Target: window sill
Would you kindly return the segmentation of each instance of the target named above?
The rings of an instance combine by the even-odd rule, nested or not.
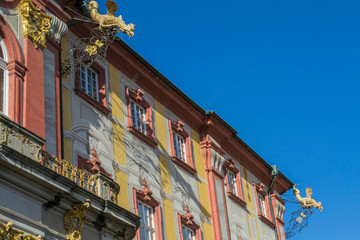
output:
[[[192,175],[195,175],[196,171],[197,172],[194,168],[183,161],[177,157],[174,156],[172,157],[171,158],[173,162],[181,167]]]
[[[227,192],[228,197],[243,207],[247,206],[246,205],[246,202],[239,197],[233,193],[231,192]]]
[[[107,115],[110,113],[110,110],[106,107],[97,101],[92,98],[88,95],[82,91],[78,89],[75,89],[75,93],[80,97],[97,109],[104,114]]]
[[[264,216],[260,214],[258,216],[260,220],[261,220],[269,226],[273,228],[275,226],[272,221],[267,218]]]
[[[156,147],[158,143],[152,138],[144,134],[132,126],[128,126],[128,130],[139,138],[143,141],[149,145],[153,148],[155,148]]]

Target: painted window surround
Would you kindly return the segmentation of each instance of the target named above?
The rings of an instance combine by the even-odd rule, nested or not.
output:
[[[274,227],[274,224],[271,219],[270,207],[269,199],[264,189],[264,185],[261,183],[258,184],[254,183],[253,182],[254,188],[255,196],[257,208],[258,218],[271,227]],[[262,214],[261,210],[261,206],[259,206],[259,195],[260,195],[264,198],[266,211],[266,217]]]
[[[197,172],[195,168],[192,153],[191,143],[191,139],[190,135],[186,132],[184,128],[184,124],[180,121],[176,122],[172,121],[169,118],[168,123],[170,142],[170,152],[172,161],[176,164],[181,167],[192,175],[193,175]],[[186,162],[178,158],[176,155],[174,144],[173,133],[175,133],[182,137],[185,140]]]
[[[108,108],[108,102],[106,96],[106,78],[105,69],[97,63],[93,63],[90,68],[97,73],[98,85],[98,101],[97,101],[93,98],[81,90],[81,86],[79,74],[80,74],[79,70],[78,69],[75,73],[75,93],[80,97],[97,109],[104,114],[107,115],[111,112]]]
[[[280,236],[280,239],[286,239],[285,235],[285,231],[284,226],[285,224],[283,220],[276,214],[275,218],[277,231],[278,232],[278,236]],[[280,204],[285,205],[285,203],[283,199],[281,199],[281,197],[276,194],[272,194],[271,197],[271,202],[273,206],[273,209],[278,209],[276,208],[277,202]],[[282,227],[283,232],[280,231],[280,228]]]
[[[246,201],[245,203],[244,198],[242,186],[240,171],[236,168],[234,160],[230,159],[225,161],[224,167],[226,178],[225,176],[227,195],[228,197],[243,207],[247,206],[246,205]],[[229,171],[233,173],[235,175],[236,179],[236,185],[237,195],[235,194],[231,191],[229,182],[227,175],[227,171]]]
[[[23,123],[31,116],[24,116],[23,112],[24,110],[24,102],[26,99],[23,94],[24,92],[24,79],[27,72],[27,69],[24,63],[24,60],[22,56],[23,50],[21,46],[19,45],[18,40],[12,29],[2,15],[0,15],[0,36],[7,36],[1,40],[3,50],[6,49],[7,60],[7,67],[8,75],[7,73],[8,89],[7,94],[8,94],[6,98],[8,102],[7,107],[8,107],[7,116],[12,120],[21,125],[25,124]],[[6,1],[11,2],[11,0],[5,0],[5,2],[1,1],[1,5],[6,7]],[[12,2],[15,3],[15,0]]]
[[[162,232],[161,221],[162,223],[160,202],[155,199],[152,195],[152,191],[149,189],[148,184],[144,178],[143,181],[142,185],[144,186],[144,190],[140,190],[133,188],[133,192],[134,206],[135,214],[138,215],[137,201],[138,202],[139,201],[153,208],[154,221],[155,225],[155,232],[156,240],[161,240],[163,239]],[[137,231],[137,235],[136,240],[140,240],[140,227]]]
[[[155,138],[153,131],[152,109],[151,104],[148,103],[144,98],[144,93],[142,90],[138,89],[135,91],[129,88],[130,87],[125,87],[126,100],[127,110],[127,118],[128,130],[153,148],[155,148],[158,144]],[[142,107],[145,111],[146,134],[144,134],[134,127],[131,114],[131,99],[135,103]]]
[[[6,47],[1,37],[0,38],[0,49],[1,53],[3,56],[3,58],[0,58],[0,69],[4,70],[3,71],[3,81],[2,92],[1,94],[3,106],[1,107],[2,111],[3,114],[8,115],[8,79],[7,62],[8,60]]]
[[[193,221],[194,217],[190,212],[189,208],[186,204],[185,208],[186,214],[184,215],[182,215],[178,213],[178,223],[179,227],[180,239],[183,240],[184,238],[182,231],[182,227],[184,226],[194,231],[195,235],[195,240],[202,240],[201,234],[201,230],[200,225],[198,225],[194,220]]]

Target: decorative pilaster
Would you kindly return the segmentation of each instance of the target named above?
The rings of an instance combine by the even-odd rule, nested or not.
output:
[[[40,6],[35,6],[31,0],[23,0],[20,4],[22,19],[23,31],[24,37],[29,37],[33,41],[35,48],[41,47],[42,48],[46,48],[45,44],[46,42],[46,35],[50,30],[52,17],[46,14],[42,11]]]
[[[86,216],[84,216],[88,209],[90,205],[90,200],[86,200],[84,203],[76,204],[73,206],[73,210],[69,210],[64,217],[64,227],[66,230],[66,235],[68,240],[81,240],[81,233],[84,222],[86,218]]]

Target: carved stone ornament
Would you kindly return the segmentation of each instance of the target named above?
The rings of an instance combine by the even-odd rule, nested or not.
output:
[[[68,31],[68,27],[66,23],[61,20],[55,15],[48,10],[47,10],[44,12],[52,17],[51,24],[51,26],[49,32],[50,37],[51,37],[59,44],[61,40],[61,37]]]
[[[213,170],[217,172],[221,175],[222,175],[222,171],[225,160],[223,156],[222,156],[217,152],[213,150],[211,150],[211,166]]]
[[[81,233],[84,222],[86,218],[86,216],[84,216],[90,205],[90,201],[86,200],[84,203],[76,204],[73,206],[73,210],[70,210],[65,214],[64,219],[64,227],[66,231],[66,236],[68,240],[81,240]]]
[[[3,240],[42,240],[42,238],[39,234],[39,236],[35,238],[35,237],[31,235],[27,235],[23,236],[24,232],[22,231],[17,230],[13,229],[13,223],[10,221],[5,225],[0,222],[0,239]]]
[[[200,228],[200,226],[193,221],[194,217],[191,213],[188,205],[186,205],[185,208],[186,215],[180,215],[181,223],[191,229],[196,231],[196,230]]]
[[[264,196],[266,196],[266,193],[264,188],[264,184],[260,183],[259,184],[255,184],[257,192],[261,195]]]
[[[321,211],[323,210],[322,203],[320,202],[316,202],[312,197],[312,189],[308,188],[306,188],[306,197],[301,197],[300,192],[300,191],[294,187],[297,185],[294,185],[293,188],[294,188],[293,192],[297,199],[301,204],[302,207],[305,208],[310,208],[314,207],[319,209]]]
[[[20,4],[22,19],[23,31],[24,37],[29,37],[33,41],[35,48],[41,47],[46,48],[45,44],[46,42],[46,35],[50,30],[52,17],[46,14],[41,10],[40,6],[35,6],[31,0],[23,0]]]

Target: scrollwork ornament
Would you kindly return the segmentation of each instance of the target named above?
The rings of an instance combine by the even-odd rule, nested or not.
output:
[[[64,219],[64,227],[66,231],[66,236],[68,240],[81,240],[81,233],[84,222],[86,218],[85,214],[90,206],[90,202],[91,201],[87,200],[83,203],[73,205],[73,210],[70,210],[65,214]]]
[[[24,37],[29,37],[33,41],[35,48],[41,47],[46,49],[46,34],[48,34],[50,30],[52,17],[46,14],[41,10],[40,6],[35,6],[31,0],[23,0],[20,4],[20,10],[22,18],[23,31]]]
[[[15,230],[13,227],[13,223],[10,221],[5,225],[0,222],[0,239],[3,240],[42,240],[42,238],[39,234],[38,238],[31,235],[27,235],[23,236],[24,232],[23,231]]]

